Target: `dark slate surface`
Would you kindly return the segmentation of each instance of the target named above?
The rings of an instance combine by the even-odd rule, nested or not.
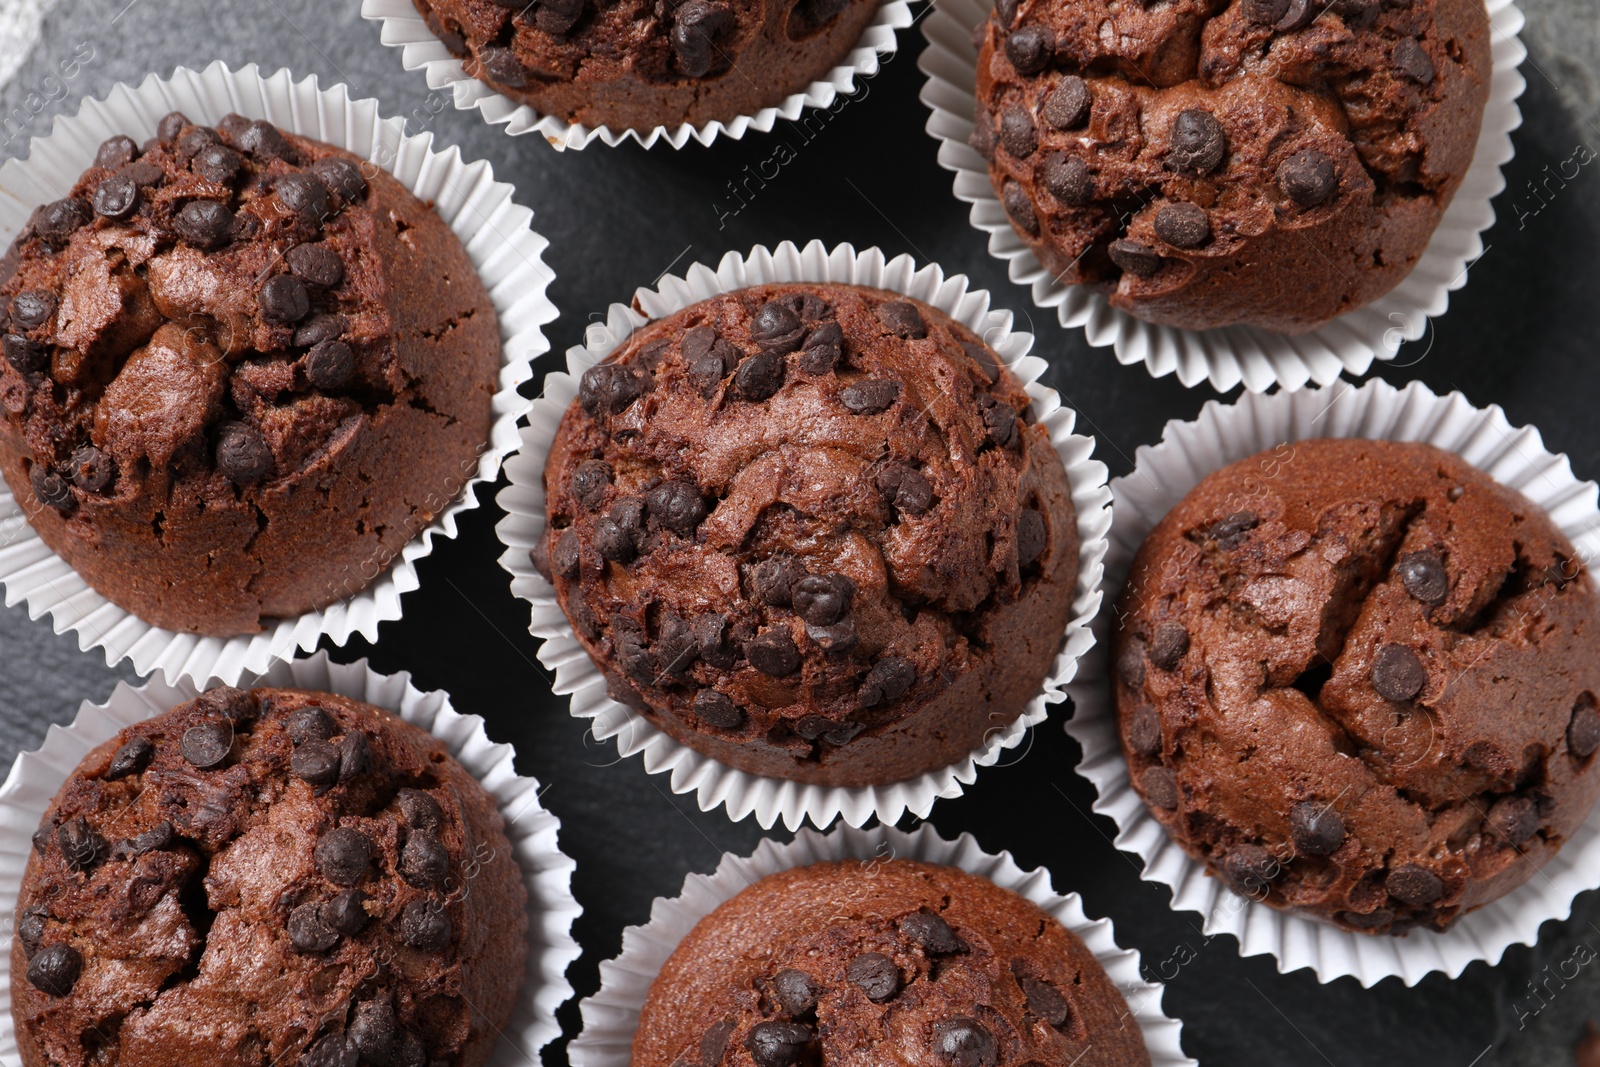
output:
[[[1125,367],[1035,310],[986,253],[923,131],[917,33],[902,34],[903,51],[809,139],[794,127],[685,151],[594,148],[562,156],[534,138],[510,138],[432,93],[356,14],[356,1],[239,3],[220,0],[65,0],[49,19],[41,45],[0,97],[0,158],[27,153],[27,136],[47,132],[50,116],[122,81],[216,59],[341,81],[475,158],[487,158],[535,212],[557,277],[550,294],[565,315],[550,331],[556,352],[579,341],[585,321],[669,268],[788,238],[873,244],[967,273],[1034,329],[1054,366],[1048,379],[1078,411],[1114,475],[1127,472],[1136,446],[1156,440],[1166,419],[1192,417],[1213,394]],[[1139,881],[1137,861],[1110,846],[1111,823],[1089,814],[1093,791],[1072,772],[1079,753],[1062,732],[1060,707],[1008,767],[986,770],[965,798],[939,802],[931,818],[945,835],[969,830],[989,849],[1011,849],[1023,865],[1047,864],[1059,889],[1082,892],[1089,914],[1114,918],[1121,943],[1139,948],[1152,972],[1171,976],[1165,1008],[1183,1019],[1185,1049],[1208,1065],[1423,1063],[1450,1066],[1564,1064],[1599,996],[1600,898],[1580,897],[1572,921],[1547,925],[1537,947],[1513,949],[1499,967],[1473,965],[1461,979],[1363,990],[1350,979],[1322,986],[1307,972],[1281,976],[1267,958],[1241,959],[1231,939],[1204,940],[1198,915],[1171,912],[1166,889]],[[383,627],[378,645],[336,651],[450,690],[458,709],[486,716],[491,737],[516,744],[521,769],[549,784],[543,798],[563,822],[562,844],[579,861],[575,889],[587,912],[575,930],[586,952],[570,972],[580,996],[595,988],[598,962],[617,953],[623,926],[645,920],[652,897],[676,893],[686,872],[711,870],[722,850],[749,852],[761,829],[708,813],[590,737],[553,694],[526,630],[527,613],[498,567],[491,493],[481,491],[482,507],[421,566],[421,589],[405,598],[406,619]],[[1600,473],[1592,408],[1600,377],[1593,344],[1595,286],[1600,277],[1600,180],[1592,163],[1566,184],[1551,177],[1577,152],[1595,157],[1600,22],[1591,0],[1522,0],[1530,21],[1524,121],[1488,249],[1448,315],[1381,374],[1503,405],[1514,423],[1535,423],[1584,477]],[[68,721],[80,699],[103,700],[121,673],[15,608],[0,612],[0,761],[40,744],[49,723]],[[783,141],[795,156],[733,217],[727,188],[774,157]],[[569,1037],[579,1020],[571,1002],[560,1013]],[[565,1063],[560,1044],[543,1054],[548,1064]]]

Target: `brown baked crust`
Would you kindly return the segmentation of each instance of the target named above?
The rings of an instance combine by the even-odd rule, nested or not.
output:
[[[290,135],[269,135],[232,115],[213,132],[178,117],[142,150],[111,143],[66,199],[42,208],[13,246],[11,275],[0,272],[0,330],[46,348],[42,368],[9,358],[0,362],[0,469],[42,539],[100,593],[151,624],[219,637],[258,631],[266,621],[323,607],[363,589],[459,494],[488,438],[499,359],[498,324],[487,293],[459,241],[437,215],[386,173],[330,146]],[[295,275],[301,247],[332,253],[342,276],[332,287],[303,282],[311,310],[295,322],[273,321],[261,303],[263,289]],[[358,168],[359,185],[297,209],[278,193],[334,159]],[[309,327],[319,315],[343,315],[346,329],[323,331],[354,356],[348,373],[310,377]],[[266,474],[232,479],[215,459],[223,438],[240,428],[271,457]],[[230,238],[208,252],[179,214],[197,203],[227,204],[236,215]],[[131,174],[141,178],[136,212],[121,222],[92,212],[96,191]],[[32,329],[16,314],[19,293],[49,292],[56,311]],[[211,138],[236,155],[238,175],[219,183],[216,158],[197,163],[195,148]],[[76,455],[86,444],[97,448],[111,479],[102,489],[83,479]],[[84,221],[65,235],[51,231],[51,215],[66,210]],[[34,476],[54,478],[56,507],[41,504]]]
[[[1043,427],[1031,424],[1025,389],[975,335],[936,310],[890,293],[852,286],[804,284],[757,287],[719,296],[642,328],[585,379],[556,436],[545,470],[549,527],[534,561],[552,576],[562,606],[613,694],[681,742],[739,770],[800,781],[853,786],[899,781],[956,762],[1017,717],[1038,691],[1061,642],[1076,586],[1078,543],[1066,472]],[[789,590],[806,573],[816,580],[847,579],[842,614],[797,607]],[[650,496],[679,489],[698,510],[675,529]],[[779,369],[783,383],[766,399],[749,399],[740,383],[762,365]],[[793,647],[792,669],[758,670],[751,648],[769,641]],[[781,305],[793,328],[772,341],[751,338],[758,317]],[[887,390],[882,411],[853,412],[846,404],[871,387]],[[780,595],[759,592],[760,568],[789,564]],[[919,338],[902,336],[879,315],[914,315]],[[604,406],[603,385],[615,373],[626,388],[615,409]],[[821,359],[813,342],[837,331],[843,355]],[[621,522],[632,534],[621,559],[604,555]],[[1028,525],[1037,557],[1019,565],[1019,523]],[[920,501],[885,485],[905,469]],[[590,493],[581,470],[609,472]],[[691,378],[697,358],[714,364],[707,378]]]
[[[1061,1064],[1140,1067],[1151,1062],[1128,1005],[1084,943],[1036,905],[981,878],[949,867],[892,859],[821,863],[765,877],[704,917],[677,947],[651,986],[633,1041],[632,1067],[719,1063],[733,1067],[776,1067],[751,1055],[751,1030],[764,1023],[799,1024],[812,1036],[791,1062],[843,1065]],[[851,963],[870,952],[893,960],[898,989],[875,1000],[849,976]],[[940,1026],[954,1020],[975,1021],[993,1040],[986,1057],[980,1035],[964,1060],[940,1054]],[[796,1011],[785,1005],[776,976],[791,969],[804,973],[815,993],[815,1009]],[[703,1039],[714,1029],[726,1047],[720,1058],[705,1058]]]
[[[1592,752],[1600,743],[1600,613],[1592,580],[1571,545],[1541,509],[1455,456],[1427,445],[1364,440],[1305,440],[1241,461],[1207,477],[1150,532],[1135,558],[1118,610],[1115,696],[1131,780],[1169,835],[1225,882],[1272,905],[1353,929],[1400,933],[1412,927],[1443,929],[1463,913],[1500,897],[1531,877],[1585,819],[1600,789]]]
[[[430,1063],[473,1066],[486,1060],[515,1006],[526,956],[525,890],[494,800],[435,738],[378,708],[324,692],[217,689],[121,733],[92,751],[63,786],[41,824],[21,887],[11,959],[12,1010],[25,1067],[242,1065],[264,1063],[333,1065],[356,1062],[307,1047],[349,1038],[362,1004],[388,1003],[395,1016],[390,1063],[418,1067],[425,1061],[400,1031],[419,1037]],[[309,902],[326,902],[352,885],[365,894],[366,927],[317,952],[298,949],[288,933],[291,914]],[[357,881],[328,879],[317,848],[336,828],[360,830],[373,845],[373,863]],[[66,995],[52,995],[29,981],[30,964],[58,945],[78,952],[82,968]],[[443,948],[413,947],[401,933],[406,907],[415,903],[445,910],[451,931]],[[200,770],[185,757],[190,729],[232,725],[232,750],[222,765]],[[339,755],[339,782],[317,787],[290,768],[320,743]],[[412,846],[431,835],[448,859],[447,874],[422,880],[411,873]],[[117,777],[118,753],[140,738],[154,746],[142,768]],[[170,843],[139,854],[131,839],[170,825]],[[320,707],[333,728],[305,734],[294,716]],[[421,790],[437,806],[435,827],[414,815],[417,800],[400,789]]]
[[[413,0],[429,26],[473,76],[513,99],[570,123],[640,131],[731,120],[777,104],[824,76],[848,54],[877,13],[878,0],[608,0],[602,3],[567,0],[502,5],[494,0]],[[690,25],[718,25],[709,45]],[[686,35],[699,43],[681,46],[674,42]],[[570,13],[551,16],[557,6]]]
[[[1193,330],[1243,323],[1295,335],[1372,301],[1395,287],[1415,266],[1470,165],[1479,134],[1492,70],[1488,20],[1481,0],[1171,0],[1157,5],[1111,0],[1010,0],[981,27],[974,146],[990,160],[989,173],[1018,235],[1059,281],[1103,290],[1113,306],[1149,321]],[[1208,112],[1219,122],[1226,148],[1220,159],[1172,152],[1172,123],[1191,108]],[[1307,151],[1336,175],[1336,187],[1291,197],[1283,175]],[[1094,103],[1085,118],[1062,98],[1053,124],[1044,104],[1064,83],[1082,77]],[[1118,265],[1112,245],[1131,241],[1137,248]],[[1284,29],[1261,23],[1282,9]],[[1172,204],[1181,206],[1159,229],[1156,220]],[[1012,134],[1000,129],[1011,108]]]

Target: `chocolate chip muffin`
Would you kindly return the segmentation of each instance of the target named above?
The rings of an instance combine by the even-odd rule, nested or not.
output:
[[[673,953],[651,987],[633,1042],[632,1067],[855,1065],[890,1063],[980,1067],[1014,1063],[1138,1067],[1151,1062],[1127,1003],[1084,943],[1033,903],[962,870],[903,860],[821,863],[768,876],[729,900],[699,922]]]
[[[460,243],[440,218],[386,173],[342,151],[231,115],[212,129],[172,113],[142,148],[126,136],[107,140],[68,196],[39,208],[0,264],[0,470],[41,538],[102,595],[149,623],[177,631],[222,636],[256,632],[270,619],[297,615],[358,593],[460,492],[487,440],[499,360],[499,331],[490,299]]]
[[[477,1065],[487,1058],[517,1001],[526,953],[525,891],[494,801],[435,738],[380,709],[325,692],[221,688],[124,731],[86,756],[52,803],[34,841],[19,899],[11,958],[12,1009],[24,1067],[71,1067],[107,1063],[128,1067],[269,1063],[310,1067]]]
[[[974,146],[989,162],[990,177],[1015,230],[1057,280],[1102,290],[1113,306],[1149,321],[1193,330],[1244,324],[1292,334],[1305,332],[1388,293],[1414,268],[1473,159],[1493,69],[1483,0],[1171,0],[1158,4],[1110,0],[997,0],[995,12],[980,29]]]
[[[615,697],[681,742],[742,771],[812,783],[857,786],[896,782],[959,761],[1018,716],[1037,693],[1064,636],[1076,584],[1078,541],[1065,468],[1018,380],[977,337],[941,312],[891,293],[843,285],[769,285],[718,296],[639,329],[604,362],[588,370],[560,426],[545,468],[549,528],[533,556]]]
[[[640,131],[731,120],[777,104],[823,77],[850,52],[878,9],[878,0],[619,0],[413,0],[430,28],[473,76],[513,99],[570,123]]]
[[[1172,838],[1239,893],[1351,930],[1399,933],[1415,928],[1445,929],[1462,913],[1499,898],[1528,879],[1585,820],[1600,788],[1593,755],[1600,746],[1600,602],[1573,547],[1541,509],[1451,454],[1423,444],[1362,440],[1304,440],[1234,464],[1206,478],[1149,533],[1132,564],[1114,642],[1115,701],[1132,783]]]

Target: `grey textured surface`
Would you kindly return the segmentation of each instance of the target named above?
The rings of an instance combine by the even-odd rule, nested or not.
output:
[[[591,149],[561,156],[533,138],[509,138],[429,90],[357,15],[357,1],[67,0],[50,16],[40,45],[0,97],[0,158],[26,153],[28,136],[47,132],[51,117],[120,82],[220,59],[342,82],[475,158],[487,158],[536,213],[536,227],[551,239],[552,297],[565,314],[550,332],[556,352],[578,341],[589,318],[670,268],[787,238],[875,244],[969,274],[1038,334],[1055,385],[1079,411],[1115,475],[1128,471],[1135,447],[1157,439],[1165,419],[1191,417],[1212,394],[1125,367],[1036,311],[985,252],[924,134],[915,31],[862,95],[804,136],[793,126],[704,149]],[[1231,939],[1204,940],[1197,915],[1171,912],[1167,891],[1138,880],[1136,862],[1110,846],[1110,822],[1088,815],[1093,791],[1072,772],[1078,750],[1061,732],[1062,708],[1008,767],[986,771],[966,797],[937,805],[931,820],[947,835],[970,830],[987,849],[1011,849],[1023,865],[1047,864],[1059,889],[1081,891],[1089,914],[1113,917],[1121,943],[1139,948],[1152,977],[1171,977],[1165,1008],[1184,1020],[1186,1049],[1208,1065],[1419,1063],[1447,1066],[1565,1064],[1587,1016],[1600,1013],[1600,898],[1581,897],[1573,921],[1548,925],[1535,949],[1514,949],[1498,968],[1475,964],[1461,979],[1363,990],[1348,980],[1321,987],[1306,972],[1280,976],[1266,958],[1240,959]],[[549,785],[544,799],[563,821],[563,845],[580,863],[575,888],[587,912],[576,930],[586,952],[570,973],[581,995],[594,989],[599,961],[616,955],[623,926],[645,920],[653,896],[676,893],[686,871],[712,869],[721,849],[748,852],[762,832],[670,794],[665,781],[589,738],[550,690],[525,629],[527,617],[495,563],[495,508],[486,501],[421,567],[422,588],[405,598],[406,619],[384,627],[379,642],[336,651],[343,660],[367,654],[381,671],[412,670],[419,685],[449,689],[458,708],[486,716],[492,737],[516,744],[521,768]],[[1600,180],[1592,163],[1566,183],[1551,178],[1580,146],[1600,146],[1600,15],[1593,0],[1523,0],[1530,51],[1522,128],[1488,249],[1442,321],[1381,375],[1504,405],[1513,423],[1535,423],[1585,478],[1600,474],[1600,444],[1591,413],[1600,382],[1593,341],[1600,254]],[[16,608],[0,611],[0,762],[39,744],[49,723],[69,720],[80,699],[103,700],[121,674]],[[730,217],[729,187],[764,169],[767,176],[748,206]],[[795,158],[770,177],[781,142]],[[571,1003],[560,1014],[570,1036],[579,1021]],[[559,1044],[543,1059],[565,1063]]]

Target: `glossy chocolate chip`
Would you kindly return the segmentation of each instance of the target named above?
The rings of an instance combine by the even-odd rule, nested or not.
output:
[[[47,931],[48,911],[42,905],[32,905],[23,910],[17,921],[17,938],[23,947],[25,958],[31,960],[38,952]]]
[[[1435,77],[1434,63],[1421,43],[1414,38],[1406,37],[1397,42],[1391,52],[1391,64],[1397,72],[1413,81],[1423,85],[1431,84]]]
[[[1243,843],[1234,846],[1223,853],[1220,866],[1229,883],[1236,891],[1249,896],[1258,896],[1282,871],[1282,867],[1269,851],[1257,844]]]
[[[1372,662],[1371,681],[1376,692],[1387,700],[1399,702],[1409,701],[1422,691],[1427,681],[1427,672],[1421,660],[1413,650],[1405,646],[1396,644],[1385,644],[1378,648]]]
[[[294,775],[314,786],[326,788],[338,781],[340,756],[337,748],[325,741],[311,740],[297,747],[291,755],[291,770]]]
[[[130,177],[114,175],[99,183],[93,195],[93,206],[96,214],[109,219],[120,220],[130,217],[137,209],[139,201],[138,186]]]
[[[1301,801],[1295,803],[1291,809],[1290,818],[1291,837],[1297,853],[1312,856],[1328,856],[1338,851],[1346,837],[1346,827],[1341,814],[1330,805],[1315,801]]]
[[[1130,749],[1140,755],[1153,756],[1162,749],[1162,727],[1160,715],[1150,703],[1142,703],[1135,708],[1129,717],[1127,729],[1127,738]]]
[[[1385,880],[1385,889],[1391,897],[1413,906],[1423,906],[1437,901],[1444,893],[1444,883],[1437,875],[1425,868],[1414,864],[1407,864],[1389,872]]]
[[[370,771],[374,761],[370,743],[364,733],[357,730],[352,730],[347,733],[339,747],[340,751],[340,763],[339,780],[343,782]]]
[[[1179,789],[1175,773],[1166,767],[1154,766],[1146,769],[1141,778],[1142,787],[1146,800],[1161,809],[1170,811],[1177,808],[1179,801]]]
[[[39,990],[53,997],[64,997],[70,994],[82,971],[83,959],[78,950],[66,944],[56,944],[40,950],[33,958],[27,969],[26,976],[29,983]]]
[[[1600,713],[1597,709],[1594,696],[1586,692],[1581,694],[1575,703],[1566,733],[1569,753],[1580,759],[1587,758],[1600,748]]]
[[[1163,206],[1157,214],[1154,223],[1154,230],[1160,239],[1175,247],[1187,249],[1200,247],[1211,239],[1212,231],[1209,219],[1205,211],[1197,205],[1189,203],[1176,203]]]
[[[122,168],[120,172],[133,180],[142,190],[152,188],[163,184],[165,180],[165,172],[152,164],[140,161],[129,164]]]
[[[613,645],[617,659],[627,676],[640,686],[648,687],[657,684],[658,668],[656,658],[651,652],[645,637],[634,629],[613,629]]]
[[[920,311],[916,305],[907,301],[887,301],[876,308],[876,316],[881,324],[898,337],[908,339],[920,339],[926,337],[926,326]]]
[[[180,752],[185,760],[198,769],[207,769],[217,767],[227,759],[232,746],[233,730],[229,723],[220,721],[210,721],[195,725],[186,730],[180,741]]]
[[[47,290],[25,290],[12,297],[10,305],[10,312],[13,325],[22,329],[29,330],[43,326],[51,320],[57,308],[57,297]]]
[[[701,1038],[698,1047],[700,1067],[714,1067],[724,1059],[728,1041],[734,1028],[733,1020],[722,1020],[708,1028]]]
[[[805,338],[798,361],[799,368],[806,374],[817,376],[826,374],[835,369],[843,355],[843,331],[838,322],[827,322],[812,329]]]
[[[108,845],[104,837],[94,830],[84,817],[80,815],[61,824],[56,831],[56,843],[67,866],[74,871],[87,871],[107,855]]]
[[[656,661],[661,674],[680,678],[684,676],[698,656],[699,648],[691,624],[679,614],[667,611],[661,615],[654,647]]]
[[[617,414],[623,411],[646,391],[646,382],[629,368],[609,363],[601,363],[585,371],[581,378],[579,395],[581,407],[594,419]]]
[[[374,1064],[391,1064],[398,1028],[393,1007],[388,999],[371,999],[357,1005],[346,1033],[363,1061]]]
[[[176,837],[171,821],[163,820],[150,829],[119,843],[113,852],[123,858],[136,858],[151,852],[165,850],[171,847]]]
[[[930,955],[946,955],[965,952],[968,946],[955,932],[943,917],[928,911],[918,911],[905,916],[897,923],[898,929]]]
[[[727,616],[715,611],[697,616],[692,625],[701,660],[709,666],[724,670],[732,669],[737,660],[738,652],[729,638],[729,621]]]
[[[715,690],[704,689],[696,694],[693,703],[693,710],[696,717],[713,728],[731,730],[740,727],[744,721],[744,714],[730,697]]]
[[[1182,624],[1175,622],[1165,622],[1156,626],[1152,632],[1148,647],[1148,654],[1150,662],[1159,669],[1171,671],[1177,668],[1190,647],[1190,636]]]
[[[792,557],[785,555],[775,555],[760,562],[751,570],[750,577],[753,596],[762,603],[774,607],[789,607],[792,602],[792,587],[807,575],[803,566]]]
[[[305,953],[325,952],[338,942],[338,933],[327,920],[322,904],[314,902],[306,902],[295,907],[288,916],[287,929],[291,942],[298,951]]]
[[[315,863],[322,876],[337,885],[352,886],[362,881],[366,876],[374,855],[374,846],[370,837],[355,828],[339,827],[329,831],[318,840],[314,850]]]
[[[821,989],[809,974],[797,969],[788,968],[778,971],[772,980],[773,991],[783,1012],[793,1018],[805,1017],[816,1010]]]
[[[602,519],[596,524],[593,542],[602,558],[619,564],[626,564],[632,561],[637,554],[633,531],[617,521],[615,517],[609,516]]]
[[[736,26],[733,13],[726,5],[705,0],[689,0],[675,10],[670,38],[678,69],[689,78],[699,78],[728,65],[729,61],[720,45]]]
[[[898,656],[886,656],[878,661],[868,672],[857,694],[857,707],[863,709],[893,702],[903,696],[916,682],[916,669],[909,660]]]
[[[260,705],[251,690],[228,686],[218,686],[203,692],[195,701],[196,707],[216,715],[232,723],[246,722],[254,719]]]
[[[182,133],[176,143],[177,155],[185,160],[191,159],[206,147],[221,144],[221,138],[216,130],[205,126],[195,126]]]
[[[783,354],[799,347],[803,334],[803,327],[799,313],[781,298],[766,302],[758,309],[752,318],[750,326],[750,336],[762,349]]]
[[[1065,1025],[1070,1015],[1069,1003],[1054,986],[1047,982],[1022,973],[1016,973],[1016,979],[1024,994],[1028,1010],[1033,1015],[1050,1026],[1059,1028]]]
[[[1320,150],[1307,148],[1294,153],[1278,167],[1277,182],[1283,194],[1304,210],[1321,205],[1331,197],[1338,184],[1337,170],[1332,159]]]
[[[486,45],[479,49],[477,58],[482,77],[507,88],[518,89],[527,87],[530,80],[530,72],[511,48],[494,45]]]
[[[42,465],[34,465],[30,472],[30,484],[35,496],[41,504],[52,508],[64,515],[70,515],[76,508],[76,501],[72,494],[68,481],[56,472]]]
[[[1162,263],[1160,255],[1147,245],[1133,240],[1124,238],[1112,242],[1108,249],[1109,257],[1115,265],[1132,275],[1142,278],[1152,277],[1160,270]]]
[[[282,206],[307,223],[318,224],[327,216],[330,210],[329,194],[325,186],[314,175],[302,172],[282,175],[274,184],[274,192]]]
[[[359,889],[347,889],[333,896],[323,907],[324,919],[342,936],[353,936],[361,932],[371,919],[364,906],[369,897]]]
[[[842,405],[854,415],[871,415],[881,413],[893,405],[900,395],[901,386],[898,381],[878,378],[858,381],[840,390],[838,397]]]
[[[738,397],[748,401],[757,402],[767,399],[779,391],[785,379],[786,366],[783,355],[773,352],[762,352],[745,359],[735,371],[733,384]]]
[[[999,1046],[993,1034],[975,1019],[958,1015],[936,1024],[933,1029],[933,1049],[940,1061],[953,1067],[992,1067],[999,1062]]]
[[[1528,797],[1518,796],[1506,796],[1496,801],[1487,814],[1487,824],[1493,834],[1514,846],[1519,846],[1533,836],[1539,825],[1539,816],[1536,803]]]
[[[329,193],[348,203],[359,199],[366,191],[366,182],[359,164],[349,159],[338,157],[328,157],[311,164],[310,171],[322,184]]]
[[[745,1045],[757,1067],[795,1067],[806,1059],[807,1049],[814,1038],[814,1032],[808,1027],[796,1022],[766,1021],[754,1025],[746,1039]]]
[[[64,241],[80,228],[89,224],[93,218],[93,212],[89,204],[79,198],[69,197],[52,202],[44,206],[36,215],[34,221],[35,230],[41,237],[54,242]]]
[[[430,830],[413,830],[408,836],[400,856],[398,871],[408,883],[419,888],[438,888],[443,886],[449,870],[449,857],[443,845]]]
[[[305,371],[308,382],[314,387],[321,390],[337,389],[347,384],[354,375],[355,365],[355,353],[344,341],[321,341],[306,354]]]
[[[863,991],[870,1001],[879,1003],[892,999],[899,991],[901,984],[900,974],[894,962],[889,956],[875,952],[865,952],[857,955],[850,960],[846,969],[846,978]]]
[[[197,153],[191,162],[191,169],[205,179],[220,184],[228,184],[237,176],[244,163],[243,157],[235,150],[224,145],[218,144],[205,147]]]
[[[305,318],[310,310],[309,294],[303,282],[292,274],[280,274],[268,280],[263,286],[259,294],[258,301],[262,315],[269,322],[286,325],[294,324]]]
[[[35,373],[45,370],[50,364],[50,351],[46,345],[21,335],[7,333],[3,339],[3,351],[8,362],[18,371],[25,374]]]
[[[1036,74],[1047,68],[1054,58],[1055,39],[1050,29],[1039,26],[1025,26],[1013,32],[1007,37],[1004,48],[1005,55],[1020,74],[1027,75]]]
[[[263,160],[280,159],[289,159],[293,151],[284,135],[273,125],[260,119],[248,123],[240,129],[235,138],[235,146],[247,154]]]
[[[330,247],[322,244],[303,244],[290,249],[285,258],[292,273],[307,284],[321,288],[333,288],[339,285],[344,277],[344,268],[342,260]]]
[[[1048,124],[1058,130],[1073,130],[1084,126],[1089,120],[1092,107],[1092,94],[1087,82],[1082,78],[1075,75],[1066,75],[1046,100],[1041,110],[1041,115]]]
[[[791,589],[791,601],[793,609],[808,623],[824,627],[838,621],[849,611],[857,587],[849,578],[841,574],[809,575],[796,582]]]
[[[408,787],[399,789],[395,797],[395,802],[408,826],[421,830],[436,830],[444,817],[438,803],[428,792]]]
[[[1032,155],[1038,148],[1038,133],[1032,114],[1027,108],[1015,104],[1007,106],[1000,114],[1000,142],[1010,155],[1018,159],[1024,159]]]
[[[452,923],[444,907],[430,900],[414,900],[403,909],[400,919],[400,931],[402,939],[409,946],[425,951],[439,951],[449,944],[452,934]]]
[[[1449,591],[1449,578],[1443,561],[1438,553],[1431,551],[1419,551],[1405,554],[1400,557],[1396,569],[1408,594],[1418,601],[1435,607],[1444,601]]]
[[[569,528],[561,533],[550,552],[548,562],[552,574],[568,581],[577,580],[581,573],[581,545],[576,529]]]
[[[132,138],[125,135],[116,135],[103,142],[98,148],[94,164],[98,168],[115,170],[135,160],[140,153],[137,145]]]
[[[181,239],[203,250],[214,250],[227,244],[232,239],[235,223],[234,213],[224,204],[208,200],[194,200],[184,205],[173,218],[173,228]]]
[[[648,491],[645,499],[649,517],[660,525],[686,538],[692,538],[708,511],[705,498],[697,486],[682,480],[668,480]]]
[[[110,486],[115,476],[116,466],[111,456],[93,445],[85,445],[74,451],[70,459],[71,477],[73,484],[87,492],[94,493],[102,492]]]
[[[285,729],[294,745],[299,745],[311,740],[326,741],[336,735],[337,728],[333,720],[323,708],[314,705],[295,709],[285,718]]]
[[[806,624],[807,638],[826,652],[847,652],[856,647],[859,642],[859,636],[853,619],[847,618],[831,624]]]
[[[358,1067],[358,1055],[353,1045],[346,1036],[339,1034],[327,1034],[308,1047],[300,1056],[299,1067]]]
[[[988,442],[997,447],[1007,447],[1016,440],[1018,419],[1015,411],[1009,404],[987,393],[977,395],[976,403],[983,421]]]
[[[1065,205],[1072,207],[1082,207],[1089,203],[1093,196],[1094,188],[1093,178],[1087,163],[1080,157],[1058,153],[1050,153],[1042,159],[1037,173],[1041,183],[1050,194]]]
[[[1220,121],[1209,111],[1193,108],[1182,110],[1173,121],[1169,133],[1168,163],[1174,170],[1193,175],[1208,174],[1220,165],[1226,153],[1227,139]]]
[[[604,501],[605,491],[613,482],[614,473],[610,465],[603,461],[591,459],[580,464],[574,471],[570,481],[570,489],[573,496],[580,506],[587,510],[593,511]]]
[[[1041,231],[1037,212],[1027,191],[1019,182],[1007,179],[1001,187],[1001,202],[1009,218],[1026,234],[1036,235]]]
[[[157,139],[162,143],[166,144],[174,142],[181,133],[184,128],[190,125],[188,118],[181,112],[176,111],[165,114],[158,123],[156,133]]]
[[[146,737],[135,737],[119,747],[109,764],[104,776],[108,780],[117,780],[142,771],[148,766],[154,754],[154,746]]]
[[[933,501],[932,486],[924,475],[913,467],[901,462],[891,462],[881,468],[875,479],[877,487],[887,503],[903,513],[915,516],[923,515],[931,508]]]
[[[1017,547],[1018,567],[1025,568],[1036,562],[1042,555],[1047,543],[1047,529],[1043,515],[1037,510],[1031,508],[1023,510],[1019,515],[1017,522]]]
[[[800,653],[788,631],[783,629],[771,629],[760,634],[745,644],[744,649],[746,658],[755,669],[772,677],[786,677],[798,669],[801,661]]]
[[[294,344],[299,347],[313,347],[322,342],[340,339],[348,329],[348,321],[343,315],[329,314],[317,314],[312,316],[295,331]]]
[[[245,485],[259,481],[272,470],[274,462],[269,445],[260,431],[249,425],[235,422],[227,424],[220,430],[216,451],[216,462],[219,472],[236,484]]]

